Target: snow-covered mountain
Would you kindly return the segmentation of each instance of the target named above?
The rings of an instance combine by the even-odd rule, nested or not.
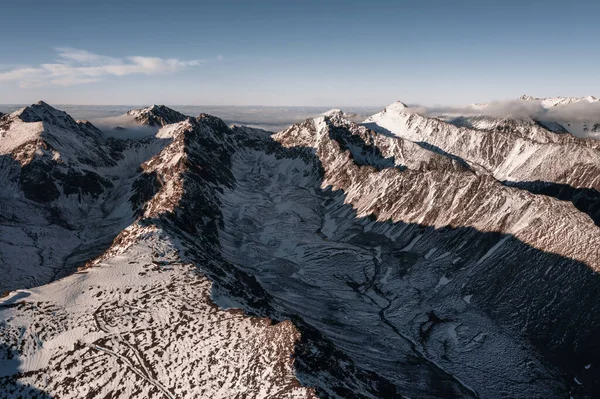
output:
[[[528,117],[499,117],[482,114],[465,116],[460,114],[459,116],[446,114],[444,115],[439,115],[438,118],[458,127],[462,127],[490,132],[502,131],[520,135],[525,138],[546,142],[557,142],[563,138],[551,133],[558,133],[560,134],[569,133],[563,126],[555,122],[541,122]]]
[[[540,101],[544,107],[553,107],[561,105],[567,105],[582,102],[586,102],[590,103],[599,102],[600,100],[594,96],[578,97],[558,97],[538,98],[531,96],[527,95],[523,95],[518,99],[526,101]]]
[[[466,162],[472,170],[479,174],[487,174],[502,182],[538,193],[545,194],[571,201],[595,220],[600,221],[598,210],[600,203],[600,146],[598,141],[590,139],[580,139],[568,134],[559,134],[551,132],[533,121],[523,119],[517,124],[514,120],[507,122],[493,122],[486,129],[473,127],[471,123],[457,123],[455,119],[450,121],[424,116],[395,104],[365,120],[364,125],[384,134],[401,137],[453,156]]]
[[[569,132],[578,137],[590,137],[596,139],[600,139],[600,99],[593,96],[581,97],[564,97],[542,98],[534,98],[527,96],[523,96],[519,99],[530,101],[539,102],[546,111],[542,117],[545,121],[563,126]]]
[[[522,131],[527,125],[512,129],[493,125],[485,129],[477,129],[457,126],[439,119],[423,116],[401,107],[396,103],[364,121],[364,125],[384,134],[401,137],[419,143],[424,143],[456,156],[470,164],[473,170],[492,175],[499,180],[520,181],[534,181],[539,180],[560,183],[572,184],[576,187],[596,187],[598,183],[594,176],[598,166],[600,144],[596,141],[578,139],[568,135],[556,134],[530,123],[526,134]],[[585,176],[565,173],[575,166],[588,167],[595,172]]]
[[[489,131],[498,130],[511,130],[518,133],[540,137],[544,135],[543,130],[547,130],[557,133],[570,133],[576,137],[600,139],[600,100],[594,96],[580,97],[563,97],[541,98],[524,95],[515,101],[474,104],[458,113],[453,112],[437,116],[456,125]],[[532,124],[537,124],[538,128],[533,127]]]
[[[134,109],[127,112],[127,115],[132,117],[140,124],[151,126],[166,126],[164,125],[180,122],[185,120],[189,117],[182,114],[163,105],[153,105],[149,107],[141,109]]]
[[[332,110],[274,134],[258,129],[228,125],[207,113],[191,118],[159,105],[127,113],[140,124],[161,127],[155,136],[137,140],[106,138],[90,124],[75,121],[44,103],[2,117],[0,182],[9,189],[1,197],[0,251],[5,297],[0,300],[0,393],[10,397],[306,397],[548,398],[561,397],[588,398],[600,394],[597,333],[600,329],[600,231],[598,227],[600,150],[596,141],[576,138],[530,120],[478,121],[476,125],[421,116],[398,101],[358,125],[340,110]],[[27,178],[28,168],[37,163],[44,179]],[[90,191],[88,181],[98,181],[102,189]]]

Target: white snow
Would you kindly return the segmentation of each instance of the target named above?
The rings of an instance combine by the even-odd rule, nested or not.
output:
[[[21,384],[29,384],[55,397],[85,397],[90,394],[140,398],[149,397],[157,390],[167,397],[205,397],[222,398],[236,396],[303,398],[312,397],[311,392],[294,383],[291,354],[298,335],[290,321],[271,325],[270,320],[247,317],[240,310],[217,310],[210,299],[211,283],[192,266],[181,262],[177,255],[179,249],[159,230],[133,225],[129,231],[139,238],[118,249],[117,253],[91,268],[48,285],[16,293],[0,300],[0,304],[19,303],[22,308],[0,308],[0,323],[3,327],[0,341],[20,349],[18,359],[0,361],[0,377],[14,375]],[[16,372],[27,373],[17,377]]]
[[[17,119],[10,126],[8,130],[2,130],[0,127],[0,154],[9,154],[11,151],[27,142],[38,139],[44,130],[44,126],[42,122],[28,123],[23,122]]]

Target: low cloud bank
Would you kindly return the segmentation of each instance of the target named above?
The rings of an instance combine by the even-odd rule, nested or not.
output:
[[[461,107],[431,106],[424,106],[416,105],[407,107],[411,111],[426,116],[432,116],[448,114],[453,114],[465,116],[487,115],[502,118],[506,117],[517,118],[522,118],[527,117],[535,119],[550,118],[584,122],[596,119],[600,119],[600,101],[596,102],[591,102],[583,101],[560,105],[547,107],[544,106],[542,100],[532,100],[528,101],[518,100],[511,100],[509,101],[493,101],[486,104],[475,104]]]
[[[216,116],[224,120],[228,124],[242,125],[266,130],[276,132],[284,129],[294,124],[302,122],[307,119],[317,116],[329,110],[334,107],[302,107],[246,106],[184,106],[180,107],[174,106],[173,108],[185,114],[195,116],[203,112]],[[360,122],[372,114],[380,111],[382,107],[344,107],[343,109],[346,113],[351,114],[353,119],[357,122]]]
[[[139,139],[147,136],[151,136],[156,134],[159,128],[155,126],[149,126],[139,125],[132,116],[126,115],[120,115],[118,116],[112,116],[90,119],[90,122],[100,129],[106,136],[124,139]]]
[[[240,106],[169,106],[186,115],[194,117],[202,113],[210,114],[220,118],[229,125],[240,125],[267,130],[273,132],[278,132],[294,124],[302,122],[307,119],[317,116],[331,108],[325,107],[262,107]],[[135,139],[154,134],[158,131],[156,127],[139,126],[131,116],[124,115],[129,109],[141,107],[139,106],[80,106],[64,106],[65,110],[74,117],[80,119],[87,119],[100,129],[108,136],[120,138],[130,138]],[[344,109],[349,119],[359,123],[374,113],[379,111],[382,107],[348,107]],[[110,112],[111,116],[105,116]]]
[[[600,138],[600,131],[592,131],[593,127],[600,123],[600,101],[591,102],[584,100],[568,104],[552,105],[544,104],[543,100],[511,100],[509,101],[495,101],[485,104],[477,104],[461,107],[454,107],[436,106],[430,107],[415,105],[408,108],[412,112],[431,117],[450,116],[463,116],[467,117],[484,115],[499,118],[530,118],[542,122],[550,122],[559,123],[573,134],[580,137]],[[583,130],[584,125],[588,127],[588,131]]]

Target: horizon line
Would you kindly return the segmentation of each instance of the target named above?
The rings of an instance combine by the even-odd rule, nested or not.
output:
[[[342,107],[365,108],[385,107],[387,105],[285,105],[287,104],[279,105],[261,105],[257,104],[249,105],[213,104],[179,104],[157,103],[140,103],[136,104],[132,103],[128,104],[88,104],[66,103],[60,103],[48,102],[43,100],[39,100],[31,103],[0,103],[0,106],[26,106],[35,104],[39,101],[42,101],[50,105],[63,106],[145,106],[160,105],[169,107],[182,106],[214,107],[288,107],[321,108],[333,107],[336,108]]]

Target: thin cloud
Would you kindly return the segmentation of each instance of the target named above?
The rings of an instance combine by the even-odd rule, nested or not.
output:
[[[35,67],[19,67],[0,73],[0,81],[18,81],[20,86],[24,88],[49,85],[66,86],[97,82],[109,76],[123,76],[135,74],[141,74],[148,75],[177,73],[187,68],[201,65],[204,61],[198,60],[181,60],[173,58],[166,59],[155,57],[131,56],[123,58],[118,58],[95,54],[84,50],[68,48],[56,48],[58,58],[52,63],[45,63]]]

